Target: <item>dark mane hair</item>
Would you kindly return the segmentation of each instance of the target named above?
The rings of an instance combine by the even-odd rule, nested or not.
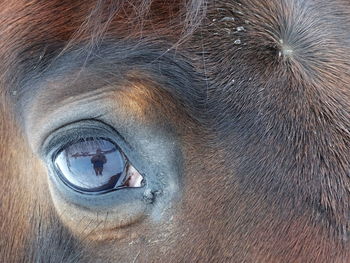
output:
[[[26,75],[29,71],[43,69],[54,59],[62,55],[73,46],[83,48],[87,54],[93,49],[97,49],[102,42],[114,37],[112,32],[117,29],[121,37],[125,39],[162,38],[166,37],[173,43],[173,47],[182,42],[194,32],[202,22],[206,12],[206,0],[193,0],[189,1],[175,0],[170,5],[167,1],[159,0],[139,0],[135,1],[115,0],[100,0],[81,2],[73,2],[66,0],[54,0],[43,3],[39,1],[31,1],[23,8],[19,7],[20,3],[11,2],[3,6],[0,16],[0,23],[8,26],[1,31],[3,40],[0,44],[1,53],[0,58],[2,62],[0,69],[7,74],[2,80],[8,82],[2,86],[11,87],[11,91],[5,90],[0,91],[9,94],[17,94],[17,88],[22,77]],[[11,28],[11,24],[16,25]]]

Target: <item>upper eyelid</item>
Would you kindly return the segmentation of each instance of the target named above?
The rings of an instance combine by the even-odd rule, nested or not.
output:
[[[48,157],[48,153],[52,151],[52,147],[55,147],[55,144],[63,146],[80,139],[84,137],[103,137],[104,134],[107,137],[118,138],[118,147],[120,143],[130,149],[132,148],[126,141],[124,137],[117,131],[109,125],[108,125],[101,121],[94,119],[83,119],[76,122],[69,123],[62,126],[56,129],[52,132],[44,139],[39,152],[39,155],[44,158]],[[57,151],[60,149],[56,149],[56,153]]]
[[[58,95],[68,95],[81,94],[87,92],[92,96],[91,92],[107,92],[103,89],[113,86],[113,92],[124,86],[126,82],[134,82],[130,78],[145,82],[152,86],[157,83],[160,88],[170,93],[173,98],[180,98],[182,103],[186,103],[186,108],[194,110],[193,106],[195,102],[200,106],[206,95],[202,88],[196,88],[202,85],[196,77],[198,73],[192,65],[180,54],[176,53],[176,60],[173,51],[164,53],[164,47],[158,46],[154,46],[150,43],[126,43],[122,42],[105,45],[105,50],[114,51],[111,53],[104,53],[103,49],[97,50],[94,57],[89,54],[82,54],[83,47],[73,48],[61,57],[44,73],[39,77],[29,76],[27,81],[23,81],[22,92],[18,92],[25,96],[19,96],[18,108],[27,101],[35,101],[44,94],[48,94],[44,99],[37,102],[40,106],[48,101],[48,104],[55,103],[59,101]],[[139,58],[141,57],[149,58],[145,61]],[[130,50],[133,44],[136,45],[134,49]],[[160,68],[160,64],[168,66]],[[59,88],[62,92],[56,93]],[[52,91],[54,96],[49,96]],[[88,69],[84,73],[82,69]],[[25,116],[26,112],[20,112]],[[131,70],[129,65],[133,65]],[[102,77],[102,73],[107,75]],[[156,61],[160,63],[153,63]]]

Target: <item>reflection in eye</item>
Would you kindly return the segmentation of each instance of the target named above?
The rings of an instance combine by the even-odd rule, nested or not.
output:
[[[130,187],[143,187],[143,178],[139,172],[132,166],[124,155],[117,146],[107,139],[103,138],[87,138],[78,141],[66,147],[57,154],[54,160],[55,167],[62,181],[70,187],[78,191],[94,193],[102,193],[121,188]]]

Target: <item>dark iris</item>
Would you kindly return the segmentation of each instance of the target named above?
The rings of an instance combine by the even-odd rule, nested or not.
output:
[[[60,178],[65,184],[74,189],[79,191],[92,193],[104,192],[120,188],[129,187],[142,187],[143,178],[140,174],[130,163],[118,147],[106,138],[86,138],[80,140],[65,147],[55,156],[54,163]]]

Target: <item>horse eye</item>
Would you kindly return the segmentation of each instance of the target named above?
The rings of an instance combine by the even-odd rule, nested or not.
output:
[[[103,193],[127,187],[142,187],[144,182],[142,175],[132,166],[124,154],[116,145],[106,138],[85,138],[70,144],[59,151],[54,158],[54,163],[55,169],[60,179],[69,187],[79,192],[85,193],[96,194]]]

